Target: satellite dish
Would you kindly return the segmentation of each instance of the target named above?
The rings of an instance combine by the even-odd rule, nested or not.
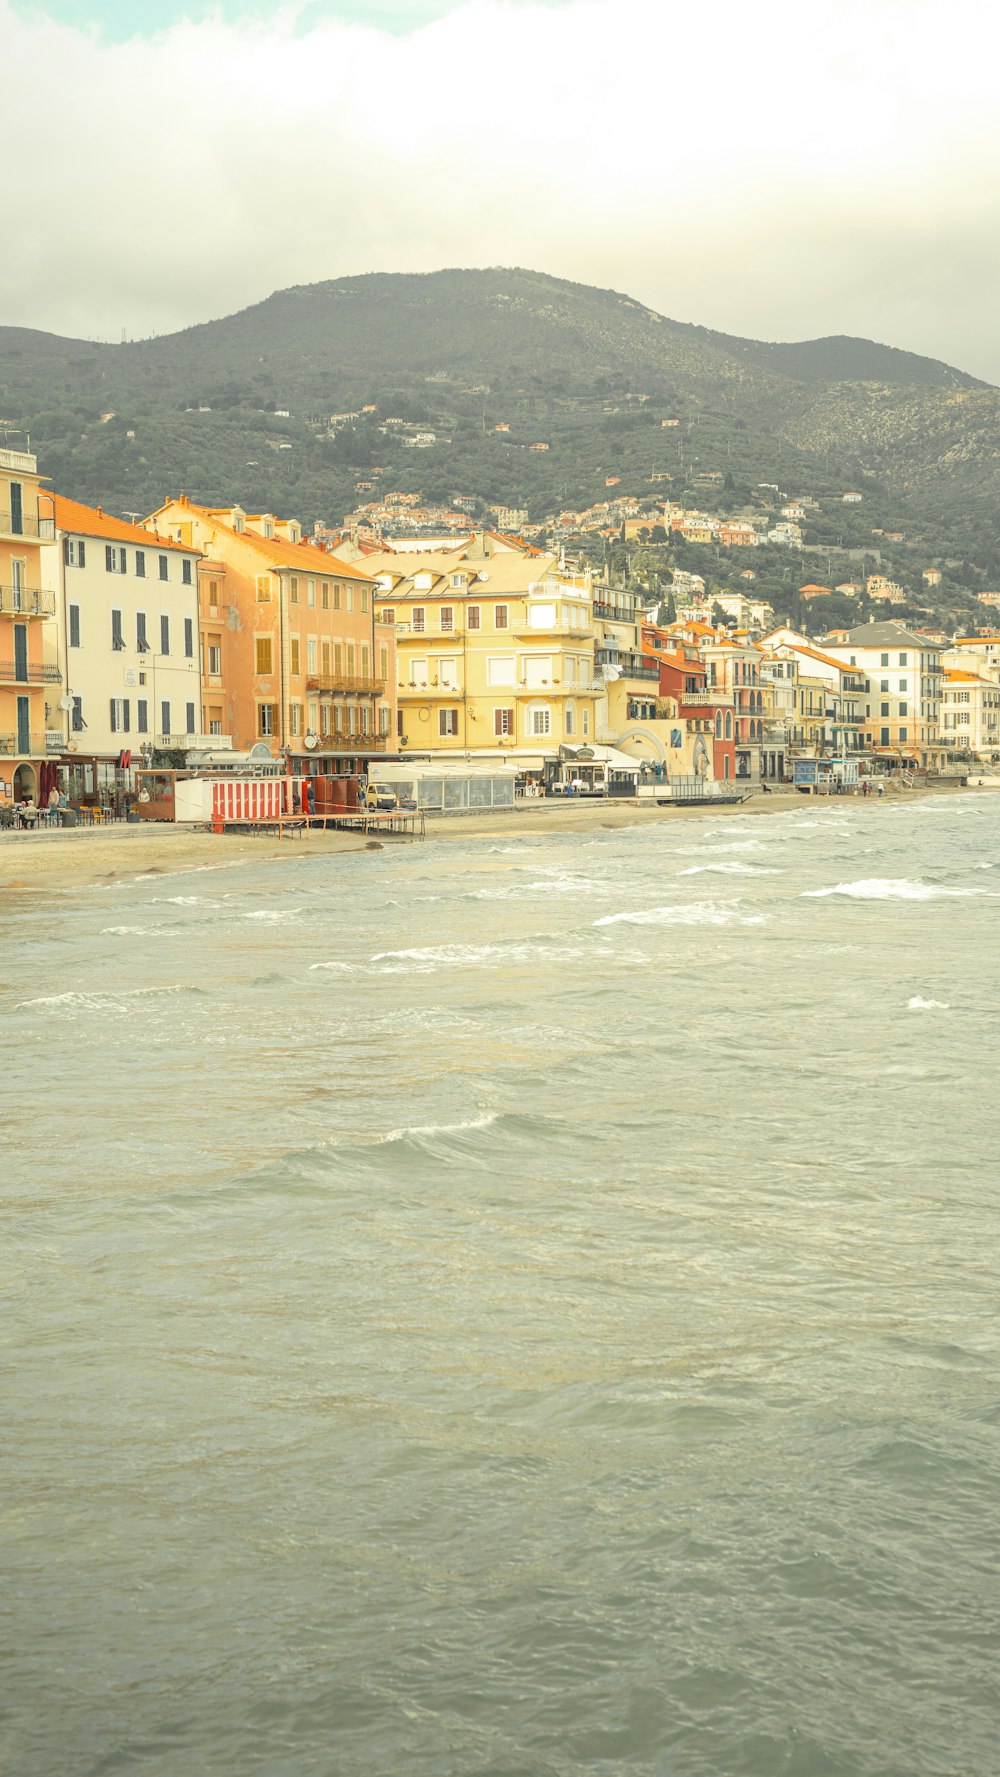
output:
[[[476,575],[476,580],[479,582],[486,582],[489,578],[489,573],[485,570],[479,570]]]
[[[65,694],[60,698],[58,706],[60,710],[68,712],[72,709],[73,703],[72,695]]]
[[[311,750],[315,749],[318,743],[318,738],[316,734],[310,731],[304,737],[304,745],[307,750]]]

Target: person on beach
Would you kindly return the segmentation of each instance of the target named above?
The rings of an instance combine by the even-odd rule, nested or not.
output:
[[[884,796],[885,790],[884,782],[880,780],[877,789],[878,798],[880,799]]]
[[[307,811],[309,816],[315,815],[315,792],[313,780],[310,778],[307,783],[306,793],[307,801]]]

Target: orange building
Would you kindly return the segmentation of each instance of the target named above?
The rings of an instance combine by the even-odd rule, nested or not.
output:
[[[363,769],[365,760],[392,747],[395,730],[395,661],[393,628],[376,613],[372,580],[360,567],[303,538],[297,521],[247,513],[239,506],[215,510],[196,505],[183,497],[165,503],[146,523],[204,553],[199,572],[204,731],[210,734],[230,734],[238,751],[265,742],[273,756],[287,756],[293,770],[338,773]]]
[[[58,673],[53,645],[45,648],[46,621],[55,615],[55,595],[42,587],[41,559],[44,546],[55,542],[55,526],[50,497],[41,490],[36,457],[27,450],[0,448],[0,787],[0,802],[44,796],[49,788],[48,753],[62,750],[62,731],[57,720],[49,727],[50,704],[59,702]]]

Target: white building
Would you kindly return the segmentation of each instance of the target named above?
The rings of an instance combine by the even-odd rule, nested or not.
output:
[[[60,667],[66,689],[60,713],[65,726],[65,760],[81,794],[99,789],[123,752],[136,752],[144,746],[173,747],[199,745],[201,698],[197,550],[58,495],[53,495],[59,548],[51,552],[45,571],[55,596]]]
[[[962,752],[971,751],[985,761],[1000,759],[1000,684],[973,671],[963,670],[946,670],[944,675],[942,737],[947,748]]]
[[[942,687],[941,646],[926,637],[912,633],[899,621],[884,621],[832,632],[821,644],[823,652],[860,669],[870,682],[870,729],[875,750],[926,766],[938,763],[941,750],[941,697]]]

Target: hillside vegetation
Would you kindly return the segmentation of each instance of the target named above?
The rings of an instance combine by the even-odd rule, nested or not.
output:
[[[170,492],[333,522],[373,493],[357,490],[359,480],[445,500],[456,493],[528,508],[532,520],[607,498],[606,480],[618,476],[617,492],[732,510],[753,503],[762,482],[824,503],[814,542],[866,548],[876,527],[901,531],[920,558],[967,562],[967,584],[1000,578],[995,512],[1000,491],[1000,392],[948,366],[863,340],[836,338],[786,345],[744,340],[671,321],[626,296],[520,270],[480,270],[417,275],[376,274],[284,290],[239,314],[150,340],[118,345],[69,340],[20,328],[0,329],[0,418],[29,431],[44,469],[61,492],[118,512],[148,512]],[[388,415],[435,432],[432,448],[414,449],[379,428]],[[843,490],[864,491],[864,508],[837,508]],[[705,493],[705,475],[719,476],[724,491]],[[330,416],[353,412],[360,418],[331,426]]]

